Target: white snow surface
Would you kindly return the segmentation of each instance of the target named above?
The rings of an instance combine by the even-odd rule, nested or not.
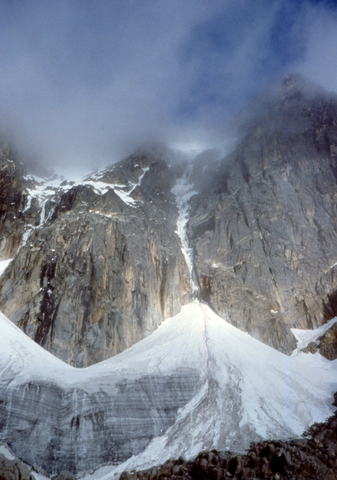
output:
[[[184,307],[178,315],[167,320],[151,335],[117,356],[88,368],[78,369],[65,364],[36,344],[2,314],[0,314],[0,369],[2,377],[10,377],[14,384],[20,385],[28,381],[49,381],[65,387],[78,387],[90,392],[100,390],[109,391],[120,378],[135,378],[158,373],[172,374],[181,367],[197,368],[200,372],[201,386],[195,397],[178,411],[175,423],[161,436],[153,439],[144,451],[118,466],[104,466],[91,475],[83,476],[88,480],[107,480],[116,477],[123,470],[140,469],[163,463],[170,457],[194,457],[200,450],[212,448],[238,450],[242,447],[248,432],[262,438],[286,438],[300,435],[313,422],[324,421],[333,411],[331,405],[333,393],[337,390],[337,360],[330,362],[319,355],[307,355],[302,353],[289,357],[261,343],[217,316],[207,305],[195,301]]]
[[[9,264],[12,260],[13,259],[8,259],[6,260],[0,261],[0,276],[1,276]]]
[[[318,343],[318,339],[325,334],[330,327],[337,322],[337,316],[325,324],[315,329],[309,329],[305,330],[299,329],[291,329],[291,330],[297,341],[297,347],[294,351],[292,355],[296,355],[303,349],[307,347],[309,343],[314,342]]]
[[[149,168],[142,168],[143,172],[140,176],[137,183],[128,185],[128,187],[116,184],[108,184],[99,180],[99,176],[103,173],[99,172],[91,177],[85,176],[72,176],[71,180],[65,181],[64,176],[55,175],[51,178],[43,178],[33,175],[27,175],[25,178],[32,181],[34,186],[28,190],[28,202],[24,211],[29,209],[34,198],[36,198],[41,209],[39,226],[42,226],[49,219],[53,212],[52,209],[47,217],[45,209],[47,202],[53,198],[57,192],[63,193],[78,185],[89,185],[93,187],[95,192],[99,195],[103,195],[107,190],[112,189],[124,203],[132,207],[137,207],[141,202],[132,198],[130,195],[136,187],[141,185],[142,179]],[[21,245],[25,244],[33,230],[38,227],[27,224],[22,239]]]

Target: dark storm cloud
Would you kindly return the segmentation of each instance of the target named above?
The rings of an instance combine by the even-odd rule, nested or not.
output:
[[[318,76],[315,67],[319,61],[324,69],[329,61],[321,55],[322,48],[331,53],[336,42],[334,8],[331,2],[291,2],[259,0],[255,2],[222,0],[114,0],[94,2],[87,0],[22,0],[12,1],[0,0],[0,116],[2,136],[10,134],[14,143],[28,156],[36,156],[56,166],[74,164],[105,164],[119,159],[142,143],[153,140],[168,142],[215,144],[221,142],[227,120],[239,110],[252,95],[279,79],[284,72],[298,68],[311,76]],[[327,72],[333,84],[335,60],[331,60]]]

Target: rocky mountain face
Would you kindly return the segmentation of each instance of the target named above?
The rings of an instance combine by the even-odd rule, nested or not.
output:
[[[295,340],[289,328],[315,328],[337,313],[336,288],[337,239],[336,206],[337,187],[337,97],[319,89],[297,75],[289,75],[274,90],[263,94],[251,104],[241,118],[239,137],[234,149],[221,160],[205,152],[186,168],[186,162],[175,162],[166,151],[138,152],[119,163],[76,183],[37,179],[22,172],[6,148],[1,154],[0,259],[14,258],[0,280],[0,308],[7,316],[37,342],[55,355],[72,365],[87,366],[116,354],[148,335],[167,317],[175,314],[193,296],[198,295],[212,307],[216,313],[263,342],[290,355],[295,347]]]
[[[0,454],[0,480],[35,480],[35,476],[31,472],[31,468],[27,465],[20,461],[16,459],[10,459],[6,458],[3,454]]]
[[[2,318],[0,369],[0,440],[9,444],[20,458],[52,475],[64,467],[74,473],[88,470],[106,462],[148,465],[151,460],[183,454],[190,458],[203,448],[246,450],[251,441],[256,442],[247,458],[237,454],[224,455],[217,452],[199,455],[195,463],[169,462],[146,478],[161,478],[169,474],[201,479],[200,474],[241,478],[260,475],[276,479],[289,473],[299,475],[296,465],[305,462],[331,480],[327,458],[335,453],[334,420],[327,436],[320,431],[298,445],[282,442],[256,444],[258,440],[273,437],[288,438],[330,414],[335,363],[297,352],[291,358],[271,349],[233,327],[237,327],[287,355],[296,348],[295,334],[307,352],[319,352],[331,361],[337,359],[337,323],[332,324],[309,343],[295,329],[314,329],[337,315],[337,98],[295,75],[285,77],[275,90],[262,94],[241,117],[236,146],[224,158],[207,151],[191,161],[177,161],[171,152],[160,150],[139,151],[120,162],[78,181],[33,177],[6,146],[0,154],[0,262],[13,258],[0,277],[0,309],[12,322]],[[31,342],[11,322],[55,357]],[[196,297],[201,301],[180,308]]]
[[[19,247],[23,233],[24,224],[22,211],[25,203],[25,198],[23,193],[22,176],[18,167],[11,157],[9,150],[5,147],[0,154],[0,176],[1,180],[0,199],[0,229],[1,233],[0,242],[0,258],[5,259],[10,258],[15,254]]]
[[[200,160],[195,162],[194,179],[198,192],[191,200],[192,205],[188,227],[190,242],[194,249],[195,260],[202,296],[219,315],[228,314],[232,323],[273,347],[290,354],[294,347],[294,340],[288,327],[313,328],[337,314],[334,297],[337,285],[336,271],[337,253],[337,97],[318,90],[299,76],[286,76],[276,90],[263,95],[252,104],[242,121],[244,134],[234,150],[223,160],[210,166]]]
[[[63,360],[77,366],[85,366],[100,361],[118,353],[150,333],[167,317],[175,314],[189,298],[189,275],[175,230],[178,215],[174,196],[170,191],[176,179],[165,162],[157,158],[137,154],[76,186],[65,185],[53,189],[38,202],[29,199],[29,184],[23,183],[21,197],[25,198],[25,209],[31,215],[40,211],[39,223],[27,228],[29,236],[0,280],[0,308],[35,341]],[[11,243],[21,243],[23,222]],[[7,233],[3,227],[4,239]]]

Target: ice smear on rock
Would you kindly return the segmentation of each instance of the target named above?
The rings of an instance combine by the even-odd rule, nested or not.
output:
[[[188,212],[190,207],[189,201],[197,192],[193,190],[194,185],[190,183],[190,177],[192,165],[189,165],[186,169],[183,175],[176,183],[172,190],[176,197],[176,201],[178,209],[177,229],[176,232],[181,240],[182,249],[189,272],[192,290],[192,294],[197,297],[200,290],[194,264],[194,256],[193,249],[189,245],[187,233]]]
[[[130,196],[136,187],[141,185],[142,180],[149,168],[142,168],[143,173],[140,176],[137,183],[132,183],[128,186],[124,186],[116,184],[109,184],[99,180],[100,172],[89,177],[75,177],[70,181],[65,181],[63,176],[56,175],[47,179],[28,174],[23,178],[33,186],[26,188],[27,192],[27,203],[25,207],[24,212],[28,211],[31,207],[34,199],[37,201],[40,212],[39,226],[27,224],[24,231],[21,246],[25,245],[30,235],[34,229],[43,226],[51,217],[53,213],[52,208],[46,216],[46,208],[48,201],[54,200],[56,206],[57,201],[61,195],[77,185],[86,185],[91,186],[97,195],[102,195],[112,188],[117,196],[126,204],[134,208],[141,202],[135,199]]]

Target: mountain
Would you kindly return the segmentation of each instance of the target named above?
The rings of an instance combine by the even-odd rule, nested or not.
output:
[[[196,167],[197,171],[194,177],[198,192],[191,200],[191,209],[188,227],[190,243],[193,248],[202,296],[220,316],[228,314],[232,323],[273,347],[289,354],[295,348],[294,339],[289,330],[293,327],[314,328],[336,315],[336,243],[337,115],[337,96],[320,91],[300,77],[294,75],[285,77],[275,90],[256,100],[240,124],[244,132],[236,148],[212,170],[201,162]]]
[[[332,413],[332,396],[336,389],[337,330],[334,318],[337,313],[337,202],[337,97],[297,75],[287,75],[275,88],[259,95],[236,120],[235,141],[226,156],[210,149],[191,159],[161,146],[142,148],[125,159],[80,179],[51,176],[37,177],[6,145],[0,156],[0,271],[1,348],[0,401],[0,437],[21,460],[52,475],[65,468],[73,472],[85,472],[108,462],[112,463],[91,478],[106,478],[127,468],[146,468],[180,455],[191,458],[204,449],[245,451],[251,441],[298,436],[315,421],[322,421]]]
[[[285,76],[277,87],[256,99],[240,117],[236,147],[223,158],[206,151],[192,162],[178,160],[171,151],[161,148],[139,151],[122,161],[75,183],[60,179],[43,180],[23,173],[7,149],[2,155],[1,259],[14,257],[0,281],[0,303],[3,312],[39,344],[66,362],[79,367],[94,364],[122,351],[155,330],[164,319],[175,314],[195,295],[207,302],[216,313],[263,342],[288,354],[297,346],[290,328],[315,328],[336,314],[336,249],[337,98],[296,75]]]
[[[22,245],[0,280],[0,303],[3,312],[38,343],[63,360],[77,366],[86,366],[105,359],[125,349],[154,330],[165,318],[178,312],[183,304],[189,300],[190,281],[179,238],[175,233],[178,212],[171,189],[174,183],[174,175],[163,160],[139,153],[105,171],[95,174],[78,184],[55,179],[47,182],[30,176],[20,177],[25,206],[20,208]],[[9,207],[5,214],[3,232],[10,215]],[[14,255],[13,249],[6,252],[7,256]]]

